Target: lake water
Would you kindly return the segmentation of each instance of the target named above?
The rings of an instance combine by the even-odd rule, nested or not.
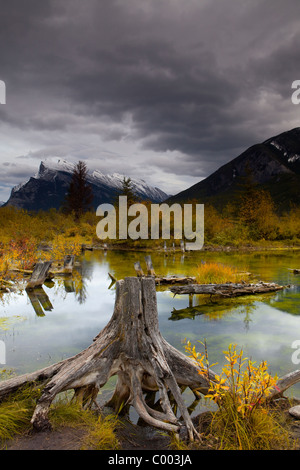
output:
[[[189,305],[189,296],[174,296],[167,288],[157,290],[157,298],[160,328],[163,336],[177,349],[184,351],[183,341],[187,337],[193,344],[206,339],[210,361],[219,363],[213,370],[218,371],[224,362],[222,353],[231,342],[243,349],[246,356],[258,361],[267,360],[272,374],[283,375],[300,367],[292,362],[293,342],[300,339],[300,276],[295,275],[289,268],[300,268],[300,251],[285,252],[235,253],[201,252],[184,254],[177,253],[166,256],[162,253],[150,253],[156,273],[162,275],[181,274],[192,275],[195,267],[202,261],[215,261],[237,267],[242,271],[250,271],[255,279],[292,286],[277,293],[256,297],[211,301],[200,296],[193,296],[193,309],[185,310]],[[37,298],[29,298],[25,291],[2,296],[0,307],[0,340],[4,341],[6,349],[6,364],[0,367],[13,370],[18,374],[36,370],[73,355],[90,345],[93,339],[108,322],[113,312],[115,296],[114,286],[110,287],[111,281],[107,273],[111,273],[118,279],[135,275],[134,262],[139,260],[145,268],[144,256],[148,253],[140,252],[95,251],[84,253],[81,264],[77,267],[78,273],[73,281],[55,280],[53,284],[44,285],[40,304]],[[300,383],[291,388],[289,394],[300,397]]]

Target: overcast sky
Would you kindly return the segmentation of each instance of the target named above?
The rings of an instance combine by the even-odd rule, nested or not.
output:
[[[141,177],[173,195],[199,181],[252,145],[299,125],[300,106],[291,103],[292,81],[300,79],[300,0],[4,0],[0,0],[0,79],[6,83],[6,105],[0,105],[0,200],[7,200],[12,186],[35,174],[42,159],[64,158],[70,161],[86,160],[89,169],[98,169],[105,173],[119,172],[134,177]]]

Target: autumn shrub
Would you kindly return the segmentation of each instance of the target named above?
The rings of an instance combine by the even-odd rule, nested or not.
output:
[[[29,236],[25,237],[18,236],[17,238],[11,239],[8,245],[8,251],[11,259],[17,267],[24,269],[28,269],[32,268],[35,263],[37,262],[38,258],[38,243],[34,238]]]
[[[62,261],[66,255],[73,255],[77,256],[81,253],[82,249],[82,238],[78,235],[67,237],[63,234],[57,234],[51,242],[50,250],[44,254],[44,258],[58,261]]]
[[[229,345],[228,350],[224,351],[225,363],[220,372],[212,378],[210,371],[215,364],[210,365],[206,345],[204,341],[204,353],[197,352],[195,346],[192,347],[191,343],[187,341],[185,347],[187,354],[195,361],[199,368],[199,373],[206,376],[209,381],[210,387],[206,397],[218,405],[218,410],[214,414],[209,431],[214,437],[218,450],[250,450],[287,449],[291,446],[288,431],[283,427],[278,418],[270,410],[267,404],[267,400],[276,386],[277,376],[272,376],[268,371],[268,363],[264,361],[258,364],[254,361],[243,356],[243,350],[237,351],[236,345]]]

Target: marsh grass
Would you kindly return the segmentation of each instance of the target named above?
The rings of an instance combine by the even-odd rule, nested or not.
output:
[[[274,413],[266,407],[256,408],[249,418],[243,418],[232,405],[231,400],[226,400],[221,407],[213,416],[210,427],[210,435],[214,437],[215,447],[219,450],[291,450],[296,445],[292,441],[288,430],[282,418],[279,413]]]
[[[222,264],[214,262],[204,262],[197,266],[194,272],[194,275],[198,284],[219,284],[232,282],[233,283],[237,283],[247,279],[248,275],[240,272],[237,268]]]
[[[68,396],[62,394],[51,407],[49,415],[50,421],[54,430],[62,429],[65,427],[83,430],[82,446],[82,450],[90,449],[101,450],[119,449],[120,445],[116,435],[116,429],[121,425],[117,416],[113,415],[102,416],[90,410],[83,410],[78,403],[70,401]],[[40,388],[29,386],[14,394],[0,404],[0,440],[2,447],[6,441],[12,439],[18,435],[24,434],[31,429],[31,425],[30,421],[37,401],[41,393]]]
[[[6,440],[11,439],[16,435],[26,432],[31,426],[30,422],[36,401],[40,394],[40,390],[31,386],[27,386],[12,395],[9,399],[3,400],[0,404],[0,442],[3,444]]]
[[[121,423],[117,415],[110,414],[105,416],[101,414],[100,415],[89,409],[84,410],[76,401],[69,401],[68,396],[61,396],[55,403],[49,415],[49,417],[54,429],[58,429],[66,426],[76,428],[80,428],[84,430],[84,436],[82,440],[82,450],[92,449],[95,450],[116,450],[120,448],[120,445],[116,433],[117,428],[121,426]]]

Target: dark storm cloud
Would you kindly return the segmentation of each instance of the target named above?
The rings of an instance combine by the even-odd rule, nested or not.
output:
[[[152,0],[63,0],[11,0],[7,3],[2,0],[0,22],[0,65],[1,77],[7,84],[7,106],[0,109],[0,123],[8,129],[11,138],[27,140],[28,150],[24,149],[24,157],[38,158],[40,154],[50,154],[53,147],[58,155],[71,153],[76,144],[88,158],[96,159],[97,143],[120,142],[119,156],[122,161],[122,145],[136,143],[141,152],[156,151],[159,157],[148,162],[147,172],[153,169],[185,175],[204,177],[249,146],[294,126],[297,119],[296,109],[291,103],[291,82],[297,79],[300,49],[299,15],[300,4],[299,0],[193,0],[163,0],[159,2]],[[141,155],[131,156],[131,166],[138,168]],[[168,152],[179,152],[175,160],[161,157]],[[120,169],[122,163],[112,161],[111,170]],[[124,169],[127,165],[128,156],[124,154]],[[86,142],[92,143],[90,151]]]

